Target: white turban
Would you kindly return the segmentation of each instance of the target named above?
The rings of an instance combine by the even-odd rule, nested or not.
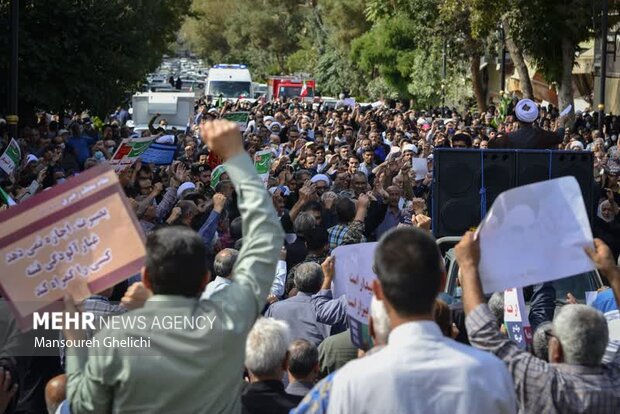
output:
[[[404,152],[410,151],[416,154],[418,153],[418,150],[416,146],[412,144],[405,144],[402,149],[403,153]]]
[[[328,176],[323,174],[317,174],[311,178],[311,183],[315,183],[319,181],[324,181],[329,187],[330,183],[330,180]]]
[[[570,149],[574,149],[578,148],[580,150],[584,150],[584,148],[585,148],[583,143],[577,140],[570,142],[569,147]]]
[[[181,198],[181,197],[185,191],[194,190],[196,187],[194,183],[192,182],[184,182],[186,183],[182,183],[178,188],[177,193],[177,198]]]
[[[521,99],[517,104],[515,110],[517,118],[521,121],[525,123],[533,123],[537,118],[539,114],[539,111],[536,103],[529,99]]]

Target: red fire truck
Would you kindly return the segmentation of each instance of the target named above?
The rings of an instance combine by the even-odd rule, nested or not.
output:
[[[287,99],[298,98],[309,101],[312,101],[315,95],[315,80],[306,77],[294,76],[275,76],[268,79],[267,98],[269,100],[273,100],[286,97]]]

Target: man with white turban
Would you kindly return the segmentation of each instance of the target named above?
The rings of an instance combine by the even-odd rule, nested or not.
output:
[[[533,149],[555,149],[562,143],[564,136],[564,127],[560,128],[555,132],[546,131],[534,125],[539,115],[539,109],[536,103],[529,99],[521,99],[515,107],[515,114],[519,123],[519,129],[510,133],[503,138],[493,140],[489,142],[489,148]],[[563,126],[563,117],[560,117],[559,122]]]

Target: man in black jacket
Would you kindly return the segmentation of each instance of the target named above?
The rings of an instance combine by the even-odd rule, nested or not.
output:
[[[241,397],[243,414],[287,414],[292,408],[296,407],[303,397],[287,394],[282,381],[283,375],[287,371],[288,347],[291,341],[291,334],[286,322],[280,321],[270,318],[259,318],[248,335],[246,343],[246,350],[245,365],[249,373],[250,383],[243,392]]]
[[[558,128],[556,132],[548,132],[533,125],[539,115],[539,111],[536,103],[529,99],[522,99],[517,104],[515,108],[515,113],[519,123],[519,129],[501,138],[489,141],[489,148],[524,149],[556,149],[559,144],[562,143],[564,136],[564,127]],[[560,125],[563,125],[563,119],[559,118]]]

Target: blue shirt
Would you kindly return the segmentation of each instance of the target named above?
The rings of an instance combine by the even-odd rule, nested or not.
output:
[[[317,346],[329,335],[329,326],[318,322],[317,316],[311,300],[312,295],[300,292],[295,296],[275,303],[270,306],[265,314],[265,317],[272,317],[279,320],[282,320],[288,323],[291,331],[291,337],[294,339],[305,339]]]
[[[603,313],[610,312],[608,311],[618,310],[618,306],[615,300],[614,296],[613,289],[605,289],[597,294],[596,298],[592,304],[592,308],[593,307]]]
[[[96,142],[97,139],[82,135],[77,137],[75,136],[71,136],[68,141],[67,145],[73,150],[80,165],[83,166],[84,162],[91,156],[90,146]]]

